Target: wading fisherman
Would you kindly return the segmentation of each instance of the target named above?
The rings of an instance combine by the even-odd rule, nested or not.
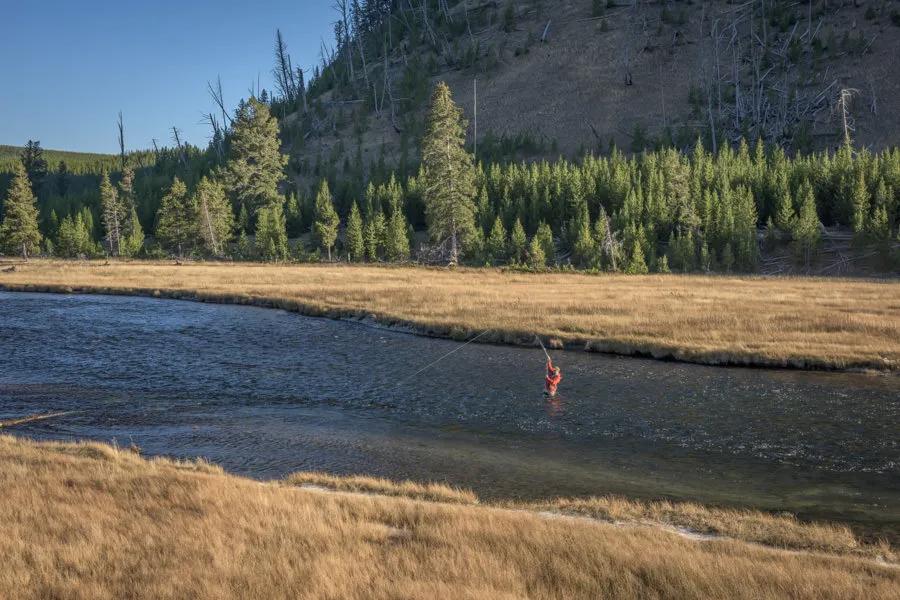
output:
[[[545,378],[545,393],[551,398],[556,396],[558,386],[562,379],[561,371],[559,367],[554,367],[549,356],[547,358],[547,374]]]

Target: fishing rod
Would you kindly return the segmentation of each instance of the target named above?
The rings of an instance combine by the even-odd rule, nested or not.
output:
[[[536,338],[545,354],[548,360],[552,362],[552,360],[542,341],[539,336],[536,335]]]

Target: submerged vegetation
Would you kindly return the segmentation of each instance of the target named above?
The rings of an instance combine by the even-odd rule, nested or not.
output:
[[[900,293],[900,282],[842,279],[730,277],[653,275],[633,277],[622,275],[592,276],[574,273],[533,274],[491,269],[462,269],[455,271],[407,267],[382,267],[358,265],[265,265],[210,263],[177,265],[158,263],[32,261],[0,272],[0,287],[11,290],[135,294],[270,306],[312,315],[377,318],[381,323],[407,325],[423,333],[460,339],[488,330],[480,341],[534,345],[536,332],[558,346],[624,354],[637,354],[711,364],[745,364],[804,368],[897,370],[900,365],[900,314],[896,299]]]
[[[623,526],[535,511],[371,495],[322,493],[286,483],[264,483],[230,476],[207,463],[182,463],[161,459],[145,460],[133,452],[99,444],[34,443],[0,435],[0,483],[5,491],[0,514],[7,535],[0,536],[0,595],[33,598],[62,595],[73,598],[154,597],[332,597],[336,598],[427,597],[543,597],[594,598],[675,597],[887,599],[897,595],[900,574],[894,565],[876,563],[871,557],[891,558],[889,547],[864,547],[840,526],[791,524],[800,548],[816,549],[819,553],[789,552],[726,538],[698,541],[655,526]],[[783,527],[784,519],[747,513],[761,529]],[[406,485],[380,482],[378,491],[404,497]],[[712,519],[728,518],[729,513],[709,509]],[[701,508],[689,507],[691,515],[701,515]]]

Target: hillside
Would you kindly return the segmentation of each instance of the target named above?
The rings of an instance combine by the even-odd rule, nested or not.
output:
[[[118,169],[120,159],[117,155],[57,150],[49,149],[43,149],[43,158],[54,171],[62,160],[66,163],[68,171],[72,173],[93,173],[105,168],[112,170]],[[0,145],[0,173],[10,173],[12,169],[12,164],[19,161],[24,148],[16,146]]]
[[[436,80],[446,80],[474,125],[474,82],[477,77],[479,155],[492,158],[576,156],[586,151],[607,150],[611,142],[626,150],[639,150],[662,141],[684,147],[698,138],[761,138],[800,150],[832,148],[841,140],[843,124],[839,105],[840,89],[852,89],[847,106],[855,144],[880,150],[897,139],[899,123],[894,117],[900,108],[900,67],[893,59],[900,51],[900,1],[790,3],[780,0],[758,3],[701,2],[635,3],[583,0],[501,2],[472,0],[448,3],[447,17],[433,7],[427,17],[402,5],[391,13],[389,35],[368,49],[367,70],[354,69],[354,78],[337,72],[321,78],[311,90],[311,106],[283,119],[298,165],[313,165],[324,160],[355,160],[358,147],[366,163],[394,160],[418,142],[415,121],[421,121],[426,89]],[[334,56],[331,70],[346,70],[344,56],[357,46],[346,44]],[[426,77],[428,86],[415,82],[417,77]],[[385,56],[384,41],[394,41]],[[416,24],[431,21],[430,30]]]

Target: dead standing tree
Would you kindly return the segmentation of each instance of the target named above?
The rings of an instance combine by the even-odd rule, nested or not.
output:
[[[747,135],[782,144],[790,144],[799,130],[816,122],[818,115],[828,107],[828,99],[837,82],[827,83],[826,76],[804,75],[802,70],[793,68],[796,60],[803,59],[790,49],[799,44],[809,51],[822,23],[813,30],[811,16],[807,21],[806,30],[799,34],[800,19],[789,31],[780,34],[769,30],[766,0],[753,0],[721,12],[717,17],[709,19],[708,31],[701,25],[701,34],[707,41],[703,48],[701,78],[707,99],[706,116],[714,148],[719,137],[733,142]],[[723,69],[723,56],[730,56],[731,67]],[[731,98],[725,98],[722,89],[732,90]]]

